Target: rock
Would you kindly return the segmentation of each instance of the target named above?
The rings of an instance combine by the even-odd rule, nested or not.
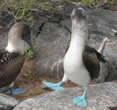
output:
[[[101,83],[99,82],[104,82],[106,79],[108,75],[109,71],[109,66],[108,62],[102,63],[104,62],[100,62],[100,71],[99,75],[97,79],[95,79],[95,81]]]
[[[1,94],[0,92],[0,110],[12,110],[19,102],[19,101],[12,97],[8,96],[4,94]]]
[[[63,74],[63,70],[62,61],[65,53],[65,49],[67,46],[68,39],[70,39],[70,34],[67,32],[68,31],[61,26],[59,24],[51,23],[50,23],[49,22],[44,25],[43,30],[36,39],[35,43],[33,44],[36,46],[34,46],[38,55],[35,65],[35,72],[39,73],[39,75],[50,76],[58,78]],[[67,40],[66,38],[67,36]]]
[[[64,91],[60,92],[55,91],[50,93],[45,94],[45,95],[33,97],[25,100],[15,107],[13,110],[46,110],[109,110],[109,107],[112,107],[117,106],[117,83],[112,82],[108,82],[108,83],[97,84],[95,85],[91,85],[88,87],[86,100],[88,104],[89,105],[85,108],[82,108],[77,106],[72,103],[72,98],[77,97],[75,96],[81,95],[83,91],[78,87],[70,88],[66,88]]]

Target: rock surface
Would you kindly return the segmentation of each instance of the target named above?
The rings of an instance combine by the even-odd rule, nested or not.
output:
[[[117,83],[110,82],[112,83],[105,83],[94,85],[90,85],[88,88],[86,100],[88,104],[89,105],[85,108],[82,108],[77,106],[72,103],[72,98],[74,98],[76,96],[81,95],[83,91],[79,88],[78,87],[72,88],[68,88],[61,92],[59,92],[55,91],[44,95],[40,96],[33,97],[25,100],[15,107],[13,110],[109,110],[109,107],[112,107],[116,105],[117,103]]]
[[[0,110],[11,110],[20,102],[14,98],[11,97],[0,93]]]

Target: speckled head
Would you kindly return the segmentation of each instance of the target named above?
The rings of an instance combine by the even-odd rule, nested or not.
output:
[[[24,54],[24,51],[26,47],[25,43],[26,41],[26,45],[27,43],[32,50],[33,50],[32,44],[31,41],[31,34],[29,26],[27,24],[20,22],[15,24],[11,27],[11,28],[8,34],[8,43],[6,49],[7,51],[11,53],[16,52],[21,53],[19,54]]]
[[[88,26],[87,19],[87,15],[84,9],[82,8],[77,8],[73,9],[73,10],[71,14],[72,28],[72,37],[75,36],[81,37],[87,39],[88,39]]]
[[[85,25],[86,24],[87,16],[85,10],[82,8],[77,8],[73,9],[73,10],[71,14],[72,26],[77,26],[81,27]]]

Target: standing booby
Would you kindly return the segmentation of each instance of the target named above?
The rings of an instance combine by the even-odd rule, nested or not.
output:
[[[9,90],[5,93],[10,94],[8,93],[14,94],[18,94],[24,92],[24,90],[19,88],[20,89],[16,88],[18,89],[13,89],[14,82],[16,78],[20,72],[23,66],[25,60],[24,55],[24,51],[27,46],[26,44],[28,44],[29,47],[33,50],[32,44],[31,41],[31,35],[29,26],[27,24],[20,22],[15,24],[11,27],[11,28],[8,34],[8,43],[5,49],[1,50],[0,53],[0,88],[1,88],[0,92],[5,92],[3,91]]]
[[[70,45],[68,49],[64,58],[64,75],[62,81],[61,81],[58,83],[52,83],[44,81],[43,82],[45,85],[52,89],[61,91],[65,89],[62,87],[61,86],[63,83],[69,80],[70,80],[76,84],[84,88],[84,92],[82,96],[80,96],[73,98],[72,102],[78,105],[78,106],[85,107],[87,106],[85,99],[88,83],[89,85],[90,81],[98,77],[100,69],[100,61],[105,62],[105,61],[99,52],[98,52],[93,48],[90,47],[86,45],[86,42],[88,38],[88,27],[87,20],[86,16],[85,11],[83,8],[73,9],[71,16],[72,24],[72,33],[71,38]]]

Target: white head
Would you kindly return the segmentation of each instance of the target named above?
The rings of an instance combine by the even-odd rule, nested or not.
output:
[[[25,48],[27,48],[27,45],[25,44],[28,44],[32,50],[31,38],[30,35],[30,29],[28,25],[24,23],[20,23],[22,22],[18,23],[17,23],[12,26],[8,34],[8,43],[6,47],[6,50],[11,53],[15,52],[23,55],[24,53]]]
[[[85,37],[87,40],[88,36],[88,29],[87,18],[85,10],[82,8],[77,8],[73,9],[73,10],[71,14],[72,26],[72,32],[73,34],[77,34],[81,36],[81,37]]]

